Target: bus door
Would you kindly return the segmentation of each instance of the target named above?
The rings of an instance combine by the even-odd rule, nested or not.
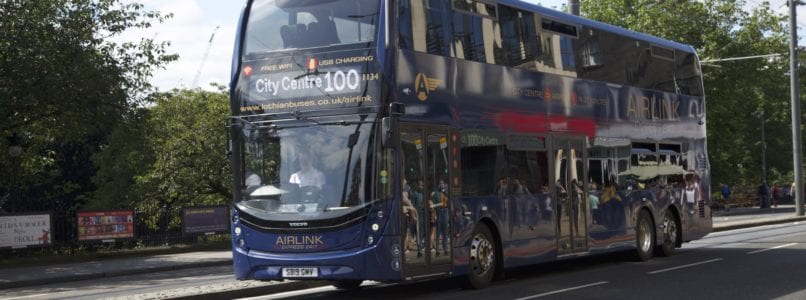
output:
[[[563,138],[555,138],[553,143],[555,183],[554,190],[556,202],[555,210],[557,223],[558,255],[565,255],[588,251],[588,231],[587,222],[588,208],[586,163],[586,142],[584,138]]]
[[[442,275],[451,271],[452,246],[450,214],[451,196],[449,185],[449,158],[450,153],[447,127],[429,127],[401,124],[400,134],[401,148],[400,154],[402,190],[401,200],[401,243],[404,247],[404,272],[407,279],[415,279]]]

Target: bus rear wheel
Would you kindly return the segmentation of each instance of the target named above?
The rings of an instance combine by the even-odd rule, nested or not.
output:
[[[638,217],[636,225],[636,247],[635,258],[640,261],[646,261],[652,258],[655,245],[655,234],[653,222],[648,212],[644,210],[641,210]]]
[[[336,281],[332,281],[332,285],[338,289],[345,290],[354,290],[359,288],[363,281],[361,280],[334,280]]]
[[[470,270],[467,278],[467,282],[470,288],[481,289],[490,285],[499,266],[496,265],[496,245],[490,230],[486,225],[481,224],[474,230],[470,248]]]

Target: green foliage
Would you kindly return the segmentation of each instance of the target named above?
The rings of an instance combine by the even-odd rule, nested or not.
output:
[[[197,90],[175,90],[168,93],[155,95],[155,105],[144,111],[143,117],[117,129],[111,136],[109,146],[93,158],[100,168],[94,182],[99,187],[90,204],[94,208],[102,209],[119,208],[135,208],[151,218],[145,222],[152,228],[161,227],[162,213],[171,212],[170,227],[178,226],[179,222],[177,210],[182,207],[190,206],[227,204],[231,196],[231,180],[227,155],[227,140],[226,129],[229,112],[228,94],[224,91],[212,92]]]
[[[706,88],[707,106],[708,145],[714,185],[725,183],[736,185],[756,186],[762,181],[760,146],[760,110],[765,112],[768,175],[771,182],[785,179],[792,171],[792,154],[790,121],[788,68],[787,59],[754,59],[723,62],[705,63],[702,68]],[[770,54],[788,54],[788,34],[784,25],[787,17],[774,12],[766,1],[751,12],[743,11],[746,3],[741,0],[668,1],[643,0],[599,0],[595,1],[582,1],[581,12],[587,17],[683,43],[693,45],[703,61],[719,59]]]
[[[229,112],[228,94],[224,91],[215,92],[193,91],[176,91],[159,99],[156,106],[152,109],[152,115],[149,122],[151,128],[150,145],[154,150],[156,159],[148,174],[139,178],[142,183],[150,185],[154,188],[148,198],[161,198],[174,206],[224,204],[231,197],[228,160],[226,155],[227,143],[226,129]]]
[[[88,162],[90,157],[104,145],[109,134],[146,102],[146,96],[154,90],[148,82],[152,71],[175,59],[175,55],[165,54],[166,43],[157,43],[150,39],[121,43],[112,41],[128,29],[148,27],[154,22],[161,22],[166,18],[157,13],[144,11],[141,4],[124,4],[119,0],[0,0],[0,108],[0,147],[7,148],[6,137],[15,133],[22,137],[24,153],[13,160],[5,151],[0,152],[0,169],[13,170],[14,176],[0,177],[0,193],[5,195],[14,191],[19,199],[15,211],[69,210],[75,208],[77,201],[94,188],[90,180],[96,168]],[[2,208],[8,210],[9,204]]]
[[[137,186],[135,176],[147,168],[154,160],[153,150],[142,145],[147,145],[148,121],[149,109],[141,108],[128,119],[116,127],[108,137],[108,144],[103,146],[100,151],[93,156],[92,161],[99,168],[92,180],[97,188],[94,192],[94,196],[86,204],[85,209],[92,210],[125,209],[131,208],[143,199],[136,190]]]
[[[24,153],[13,160],[6,151],[0,152],[0,211],[55,211],[69,214],[76,210],[102,210],[135,208],[151,218],[145,221],[153,228],[164,226],[165,215],[177,216],[168,225],[178,225],[178,207],[226,203],[230,196],[229,168],[226,153],[227,95],[220,86],[217,92],[190,90],[157,93],[149,82],[153,71],[176,59],[176,55],[166,53],[167,43],[146,38],[124,43],[121,36],[126,30],[151,27],[152,22],[161,22],[171,16],[143,10],[143,5],[116,0],[0,0],[0,128],[2,150],[8,146],[6,138],[14,133],[22,137]]]

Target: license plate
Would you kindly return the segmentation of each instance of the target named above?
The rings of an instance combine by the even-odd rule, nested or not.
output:
[[[283,278],[307,278],[318,277],[318,268],[308,267],[303,267],[299,268],[282,268]]]

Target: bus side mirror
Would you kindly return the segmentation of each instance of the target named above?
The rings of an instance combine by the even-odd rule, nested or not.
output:
[[[405,104],[396,102],[392,103],[391,103],[389,107],[389,111],[390,115],[395,116],[401,116],[406,114],[406,108]]]
[[[382,144],[384,148],[392,147],[392,135],[397,129],[394,124],[392,117],[384,117],[382,120]],[[405,114],[406,109],[404,104],[395,102],[390,104],[389,109],[389,114],[392,116],[401,116]]]
[[[388,148],[392,147],[391,142],[392,144],[393,123],[391,117],[383,117],[381,123],[382,121],[382,144],[384,148]]]

